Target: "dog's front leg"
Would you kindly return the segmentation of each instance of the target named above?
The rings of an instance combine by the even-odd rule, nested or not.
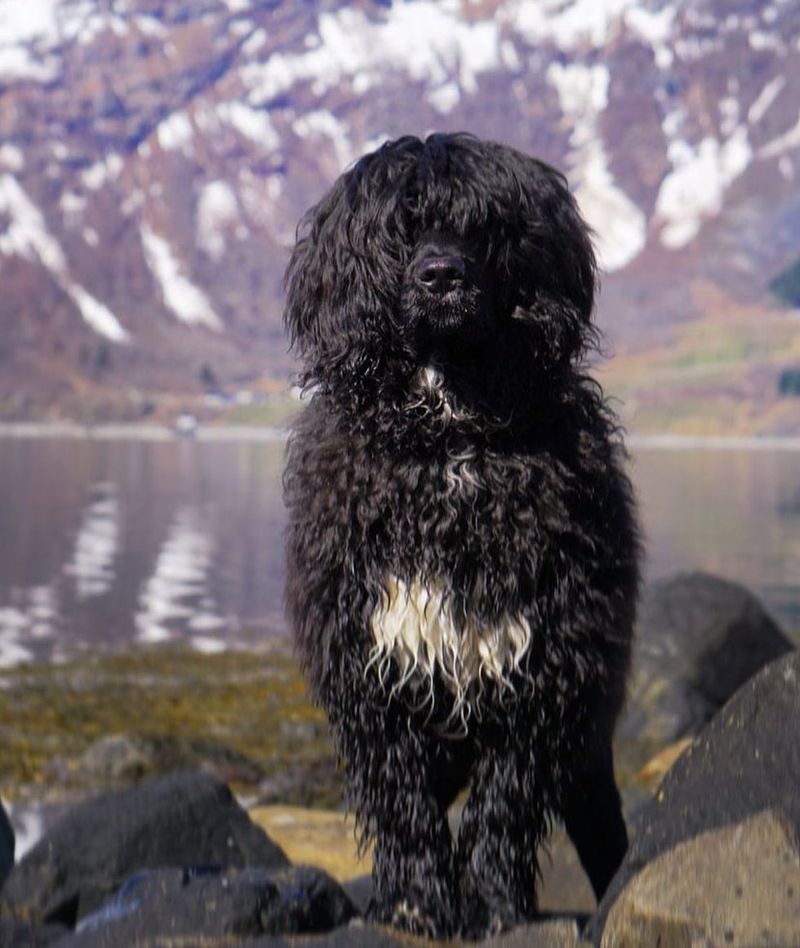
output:
[[[369,912],[370,918],[428,936],[451,934],[458,926],[458,895],[454,871],[454,848],[446,816],[446,804],[436,796],[436,770],[435,743],[398,698],[388,696],[366,673],[357,683],[344,673],[327,702],[339,752],[346,766],[348,803],[355,812],[363,838],[374,841],[373,872],[374,889]]]
[[[516,733],[499,727],[481,740],[468,798],[462,817],[457,846],[463,911],[462,933],[471,937],[486,937],[512,927],[536,915],[537,848],[546,832],[548,817],[542,793],[537,781],[533,742],[529,727]]]

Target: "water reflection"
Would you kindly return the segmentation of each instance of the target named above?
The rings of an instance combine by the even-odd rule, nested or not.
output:
[[[135,643],[182,639],[208,651],[256,644],[264,638],[287,634],[281,605],[283,578],[281,477],[283,445],[263,442],[113,442],[0,439],[0,664],[10,665],[36,658],[58,660],[92,649],[119,649]],[[790,634],[800,629],[800,452],[775,451],[649,450],[636,447],[631,470],[640,499],[646,537],[648,579],[680,570],[701,568],[744,583],[761,596]]]
[[[114,577],[114,563],[118,553],[120,529],[120,514],[115,484],[107,482],[99,482],[92,485],[89,491],[89,498],[78,529],[73,553],[64,568],[65,574],[74,578],[76,595],[80,599],[87,599],[105,594],[110,591]]]
[[[197,508],[186,506],[177,511],[155,563],[154,573],[144,583],[139,599],[140,608],[135,618],[138,639],[145,643],[166,641],[174,636],[176,625],[194,633],[220,632],[226,623],[216,612],[215,600],[205,592],[209,587],[209,573],[212,566],[214,545],[209,526]],[[194,644],[208,649],[224,646],[223,640],[206,635],[191,635]]]
[[[284,518],[280,490],[283,446],[275,443],[112,442],[0,439],[0,663],[7,665],[34,659],[60,660],[88,649],[116,649],[133,643],[183,639],[206,651],[256,643],[263,638],[286,634],[282,608],[283,569],[281,532]]]

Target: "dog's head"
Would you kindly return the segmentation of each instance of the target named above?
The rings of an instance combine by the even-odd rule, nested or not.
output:
[[[562,175],[549,166],[512,149],[463,134],[435,134],[423,141],[409,135],[389,143],[358,161],[306,216],[285,277],[288,293],[285,321],[291,338],[305,365],[306,379],[333,388],[342,383],[351,386],[399,373],[404,365],[453,362],[491,350],[499,338],[526,352],[532,367],[553,374],[576,362],[592,339],[591,317],[595,288],[595,261],[588,232]]]

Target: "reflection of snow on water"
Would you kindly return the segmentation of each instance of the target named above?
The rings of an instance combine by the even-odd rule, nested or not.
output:
[[[215,612],[215,602],[207,596],[207,581],[212,562],[214,548],[210,531],[201,514],[195,507],[186,506],[179,509],[172,522],[166,539],[158,555],[153,574],[145,581],[139,596],[139,609],[135,620],[139,641],[152,643],[169,640],[177,630],[176,626],[203,633],[200,637],[206,648],[217,640],[207,634],[211,630],[224,628],[225,622]]]
[[[0,607],[0,667],[10,667],[34,659],[34,653],[28,646],[32,640],[48,640],[53,638],[58,614],[58,603],[55,591],[50,586],[34,586],[24,589],[11,589],[8,602]]]
[[[64,568],[64,572],[74,578],[77,597],[82,600],[103,595],[110,590],[114,580],[114,563],[119,547],[119,507],[114,484],[100,481],[92,486],[90,500],[85,510],[76,538],[72,556]]]

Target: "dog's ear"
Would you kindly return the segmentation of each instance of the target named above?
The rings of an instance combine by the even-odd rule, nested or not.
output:
[[[283,320],[293,347],[304,361],[307,379],[322,380],[362,371],[386,349],[387,322],[391,322],[400,262],[397,258],[397,247],[402,244],[403,222],[392,182],[387,180],[382,188],[375,182],[380,169],[376,152],[340,177],[322,200],[302,219],[284,280],[287,296]]]
[[[523,177],[520,206],[522,236],[519,242],[519,251],[526,259],[520,270],[528,275],[520,314],[533,327],[537,325],[541,339],[557,362],[568,361],[579,357],[596,343],[596,331],[592,323],[596,284],[596,261],[591,239],[591,232],[581,215],[574,197],[570,192],[565,178],[559,171],[536,159],[525,158],[524,165],[515,170]]]

